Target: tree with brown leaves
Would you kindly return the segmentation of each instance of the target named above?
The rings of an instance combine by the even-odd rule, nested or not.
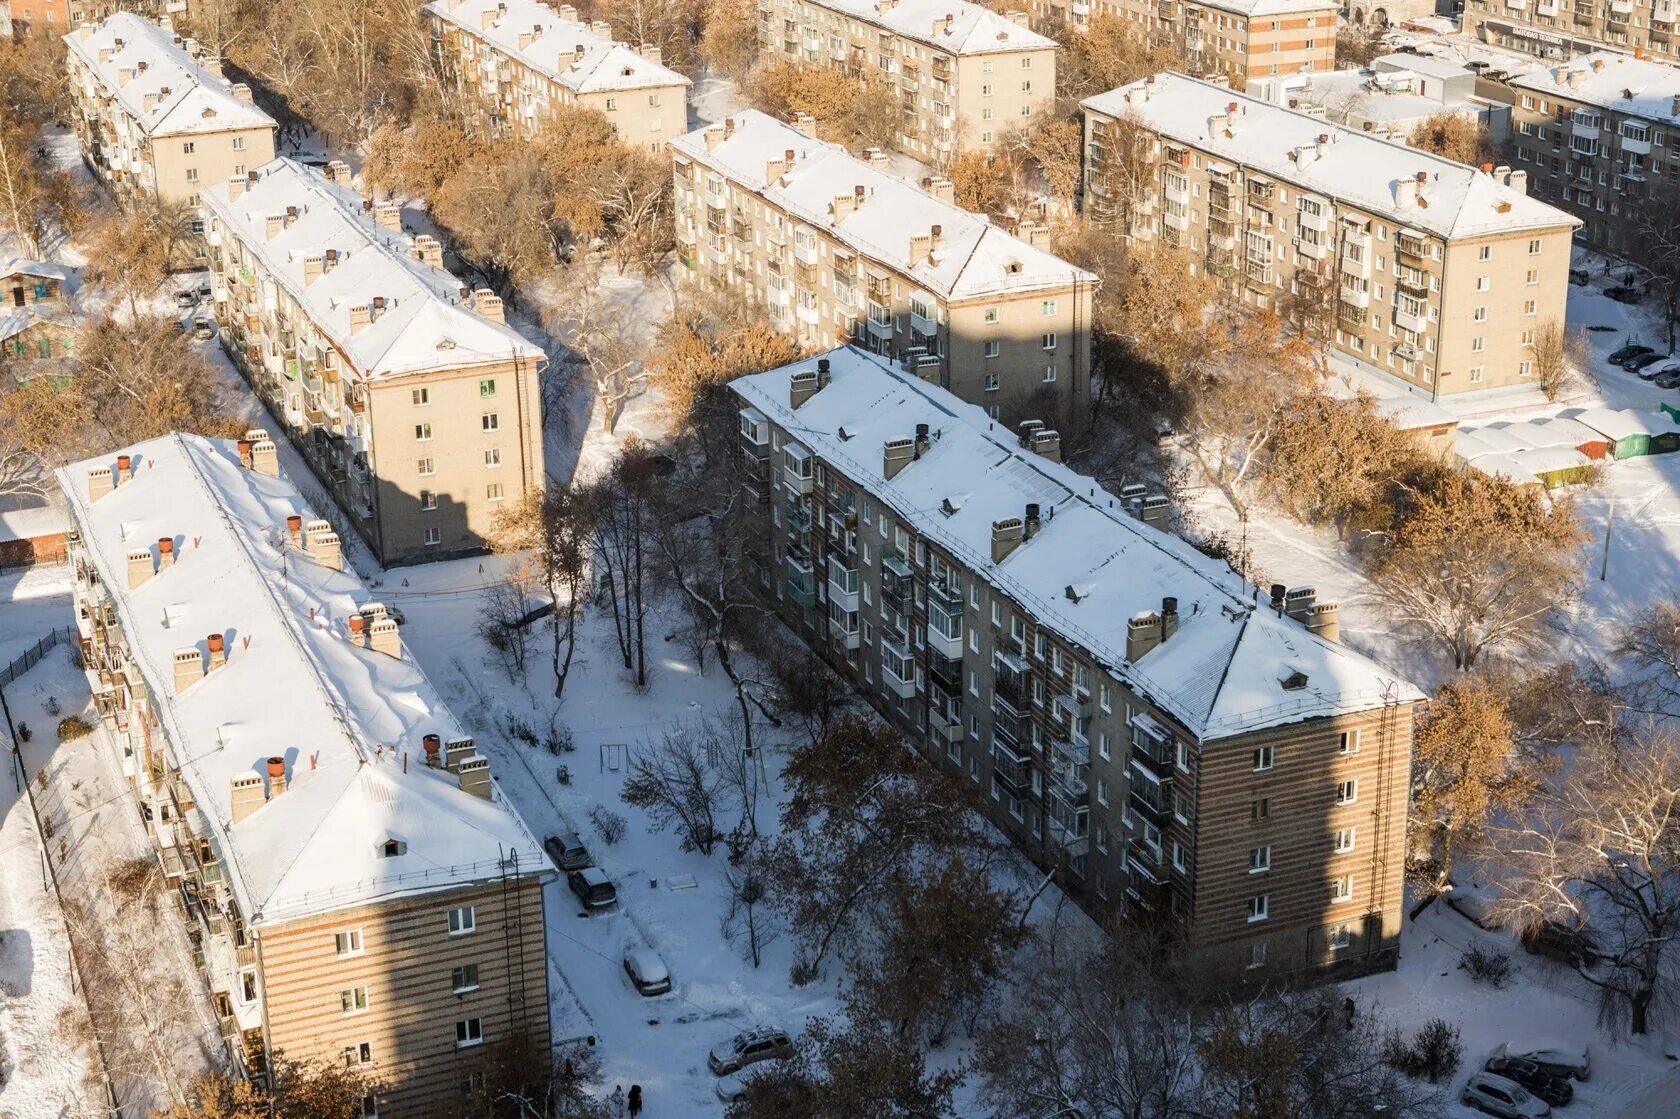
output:
[[[1332,523],[1342,539],[1352,521],[1372,504],[1386,499],[1392,481],[1410,461],[1423,453],[1413,435],[1397,430],[1391,421],[1377,411],[1372,397],[1338,398],[1317,387],[1294,397],[1274,428],[1256,477],[1266,494],[1297,519],[1309,524]]]
[[[306,1065],[288,1061],[278,1055],[270,1075],[271,1087],[232,1073],[212,1072],[191,1086],[192,1103],[178,1103],[167,1110],[154,1113],[155,1119],[272,1119],[279,1115],[291,1119],[358,1119],[365,1114],[363,1101],[378,1090],[378,1084],[347,1067],[325,1061]]]
[[[1580,370],[1587,367],[1591,359],[1591,351],[1580,328],[1570,329],[1562,319],[1551,318],[1532,330],[1532,341],[1525,346],[1532,363],[1533,372],[1548,400],[1555,401],[1579,380]]]
[[[706,24],[699,46],[699,54],[713,73],[739,83],[745,80],[757,56],[757,6],[749,0],[711,0],[707,13]]]
[[[1407,138],[1407,144],[1461,163],[1478,167],[1487,162],[1494,162],[1497,156],[1486,126],[1473,117],[1456,111],[1447,110],[1433,114],[1417,124]]]
[[[900,96],[894,87],[886,82],[853,80],[826,68],[779,61],[761,64],[743,85],[743,93],[755,107],[783,121],[802,113],[813,117],[818,135],[851,148],[863,146],[886,148],[899,146],[903,116]]]
[[[708,420],[721,409],[733,413],[733,407],[719,390],[738,377],[785,365],[798,360],[803,351],[792,337],[774,328],[759,305],[730,290],[696,290],[689,292],[671,319],[661,325],[647,359],[650,383],[661,392],[674,429],[697,436],[710,462],[721,457]]]

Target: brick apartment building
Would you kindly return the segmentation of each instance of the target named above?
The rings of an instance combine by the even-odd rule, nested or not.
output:
[[[731,383],[740,400],[740,450],[748,502],[747,557],[785,622],[845,675],[934,762],[969,778],[999,827],[1090,910],[1173,915],[1209,963],[1281,971],[1392,966],[1403,918],[1402,884],[1415,688],[1338,643],[1338,608],[1302,586],[1265,595],[1161,527],[1168,499],[1130,491],[1119,501],[1060,462],[1060,435],[1028,421],[1017,436],[943,390],[854,347]]]
[[[1134,233],[1186,249],[1194,265],[1223,278],[1251,305],[1276,308],[1297,296],[1333,323],[1326,335],[1337,357],[1419,394],[1442,400],[1536,385],[1532,348],[1539,326],[1564,319],[1571,241],[1578,219],[1527,195],[1524,171],[1490,165],[1477,169],[1179,74],[1165,73],[1084,101],[1086,129],[1085,207],[1093,215],[1132,222]]]
[[[203,192],[221,341],[383,564],[420,562],[483,550],[496,513],[544,484],[539,375],[545,352],[505,324],[501,300],[488,289],[471,290],[443,268],[441,244],[432,237],[404,234],[396,203],[374,204],[351,188],[349,168],[335,161],[324,174],[288,159],[279,159]]]
[[[864,159],[751,109],[672,142],[678,253],[690,270],[703,281],[736,289],[768,307],[772,320],[815,346],[849,339],[897,361],[994,413],[1029,395],[1046,398],[1054,415],[1087,400],[1089,391],[1091,301],[1098,278],[1047,252],[1048,230],[1034,225],[1012,235],[954,203],[949,180],[929,178],[919,187],[886,172],[880,152]]]
[[[384,1085],[364,1113],[395,1117],[447,1114],[502,1044],[520,1040],[547,1054],[549,1017],[542,886],[553,874],[536,840],[492,780],[490,766],[403,646],[397,625],[343,561],[342,541],[279,473],[275,444],[257,430],[238,443],[172,434],[64,468],[58,475],[70,507],[74,602],[84,665],[115,761],[129,780],[164,873],[178,894],[233,1068],[260,1081],[275,1058],[348,1064]]]
[[[1604,48],[1672,60],[1680,59],[1680,38],[1675,25],[1680,16],[1680,0],[1465,0],[1462,15],[1463,33],[1488,43],[1548,59],[1563,60]]]
[[[131,12],[118,12],[97,25],[85,22],[65,37],[72,101],[71,121],[89,169],[122,199],[144,194],[170,201],[194,202],[202,189],[274,159],[276,122],[253,104],[250,87],[225,80],[216,61],[198,59],[196,44]]]
[[[532,0],[432,0],[423,10],[430,25],[434,50],[447,78],[481,107],[481,126],[490,134],[529,138],[559,106],[572,105],[601,111],[613,124],[620,140],[629,145],[657,152],[672,138],[687,131],[687,96],[691,81],[662,64],[658,46],[632,46],[614,41],[610,25],[603,20],[584,24],[571,4],[555,9]]]
[[[759,0],[759,43],[761,56],[831,69],[857,80],[884,83],[898,91],[903,102],[898,148],[927,161],[944,164],[964,150],[989,147],[1054,104],[1057,43],[1027,28],[1025,11],[1004,16],[963,0]]]

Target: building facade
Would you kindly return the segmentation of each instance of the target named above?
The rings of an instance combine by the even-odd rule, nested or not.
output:
[[[342,540],[279,472],[276,447],[262,430],[234,443],[173,434],[63,469],[58,476],[71,510],[70,554],[81,655],[108,743],[137,800],[164,875],[174,887],[235,1070],[262,1080],[280,1052],[289,1060],[349,1065],[380,1085],[364,1104],[365,1113],[399,1117],[444,1114],[505,1045],[527,1045],[546,1056],[550,1042],[542,887],[553,875],[536,840],[501,794],[484,759],[403,646],[397,625],[343,562]]]
[[[1088,909],[1174,917],[1207,961],[1241,970],[1391,967],[1400,929],[1414,688],[1338,643],[1337,606],[1316,601],[1312,588],[1274,589],[1272,600],[1162,528],[1168,499],[1129,491],[1120,502],[1060,463],[1060,435],[1029,420],[1016,437],[946,392],[854,347],[737,381],[748,562],[786,623],[853,683],[934,762],[966,777],[998,826]]]
[[[89,4],[82,0],[9,0],[8,7],[13,37],[20,39],[30,35],[43,35],[60,36],[72,30],[89,18]]]
[[[438,63],[456,88],[481,107],[480,126],[489,134],[522,137],[533,136],[559,107],[571,105],[601,111],[612,123],[622,143],[657,153],[668,140],[687,131],[687,96],[691,81],[662,64],[659,47],[644,45],[636,49],[613,40],[611,28],[605,21],[581,22],[574,6],[562,5],[557,10],[533,0],[432,0],[424,9]]]
[[[1676,28],[1680,5],[1676,0],[1465,0],[1462,15],[1463,32],[1488,43],[1547,59],[1564,60],[1605,48],[1671,60],[1680,59],[1680,37]]]
[[[1534,193],[1582,220],[1581,240],[1597,249],[1620,255],[1639,256],[1642,221],[1661,228],[1680,191],[1680,71],[1668,65],[1604,51],[1510,78],[1516,166],[1527,171]]]
[[[89,169],[122,199],[146,194],[168,201],[195,202],[201,189],[274,159],[276,122],[253,104],[250,87],[223,79],[217,62],[197,59],[191,42],[130,12],[118,12],[99,24],[83,23],[65,37],[72,101],[71,121]]]
[[[947,163],[963,150],[989,147],[1054,105],[1057,43],[1028,29],[1025,11],[1003,16],[965,0],[759,0],[759,44],[762,57],[835,70],[855,80],[888,85],[898,91],[903,102],[898,148],[936,165]]]
[[[1097,277],[1047,252],[1048,230],[1035,226],[1010,234],[954,203],[949,180],[928,178],[919,188],[884,171],[884,156],[861,159],[757,111],[747,111],[672,142],[679,258],[702,281],[737,290],[768,308],[773,322],[815,346],[850,340],[898,361],[995,414],[1028,396],[1048,398],[1056,413],[1089,399],[1091,304]]]
[[[545,353],[505,324],[501,301],[487,288],[471,291],[442,267],[442,247],[433,237],[405,235],[396,203],[374,204],[351,189],[349,168],[335,161],[324,174],[282,158],[203,192],[221,341],[383,564],[404,564],[482,551],[497,512],[545,485],[539,380]]]
[[[1166,73],[1086,100],[1085,207],[1097,218],[1128,223],[1135,236],[1158,239],[1187,251],[1193,266],[1218,276],[1251,305],[1301,313],[1338,358],[1421,395],[1439,400],[1536,386],[1534,351],[1543,325],[1564,320],[1571,241],[1579,220],[1527,195],[1525,172],[1487,165],[1478,169],[1178,74]]]
[[[73,354],[76,333],[74,296],[80,281],[73,269],[47,262],[13,258],[0,264],[0,348],[0,367],[19,382],[33,376],[39,368],[58,369],[57,362]]]

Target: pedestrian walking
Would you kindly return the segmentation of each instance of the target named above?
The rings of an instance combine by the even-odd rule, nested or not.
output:
[[[625,1119],[626,1111],[625,1091],[622,1085],[617,1085],[609,1100],[610,1109],[614,1119]]]
[[[628,1113],[629,1119],[638,1119],[643,1109],[643,1095],[641,1086],[638,1084],[631,1087],[628,1097]]]

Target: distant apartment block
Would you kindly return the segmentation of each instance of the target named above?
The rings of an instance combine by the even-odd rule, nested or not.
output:
[[[1403,916],[1404,857],[1415,687],[1339,643],[1339,609],[1305,586],[1261,592],[1163,528],[1169,501],[1138,486],[1118,499],[1060,462],[1060,434],[1029,420],[1013,433],[946,392],[854,347],[731,383],[738,398],[749,563],[780,616],[936,764],[969,781],[999,828],[1095,916],[1115,911],[1177,922],[1207,963],[1258,973],[1393,967]]]
[[[1491,165],[1476,169],[1178,74],[1166,73],[1086,100],[1085,207],[1098,220],[1130,220],[1135,234],[1177,246],[1256,307],[1306,306],[1338,357],[1434,400],[1536,385],[1532,348],[1540,325],[1564,318],[1571,240],[1579,219],[1526,195],[1525,172]]]
[[[991,146],[1054,104],[1057,43],[1026,28],[1027,14],[1019,11],[1004,17],[978,4],[956,0],[759,0],[759,41],[761,56],[833,69],[855,80],[883,83],[898,91],[903,103],[898,146],[906,152],[932,162],[946,162],[961,151]]]
[[[1640,247],[1639,211],[1650,208],[1671,209],[1680,199],[1680,71],[1668,64],[1604,52],[1520,74],[1510,79],[1517,165],[1528,171],[1535,193],[1581,219],[1583,240],[1595,248],[1618,254],[1637,254]]]
[[[1089,395],[1091,302],[1098,278],[1047,252],[1048,229],[1033,225],[1013,235],[954,203],[949,180],[927,178],[920,188],[885,171],[881,153],[861,159],[757,111],[746,111],[673,142],[678,253],[687,268],[703,282],[734,289],[768,308],[772,321],[814,346],[849,340],[897,361],[993,413],[1030,395],[1050,397],[1060,411],[1085,402]]]
[[[1484,42],[1548,59],[1563,60],[1605,48],[1625,52],[1637,52],[1673,60],[1680,59],[1680,38],[1675,25],[1680,16],[1680,0],[1465,0],[1462,16],[1463,32]]]
[[[1144,43],[1173,51],[1183,62],[1183,69],[1197,75],[1228,80],[1238,89],[1259,78],[1334,70],[1334,50],[1340,5],[1334,0],[1095,0],[1034,0],[1033,13],[1085,29],[1095,14],[1124,20]]]
[[[1395,53],[1374,58],[1366,68],[1250,81],[1248,94],[1302,111],[1324,114],[1324,118],[1348,128],[1405,143],[1419,125],[1438,114],[1451,113],[1488,130],[1488,139],[1496,149],[1509,141],[1511,129],[1510,105],[1477,95],[1478,73],[1454,61],[1419,54]]]
[[[554,874],[540,847],[492,778],[489,764],[404,647],[397,625],[343,560],[342,540],[279,472],[275,444],[259,429],[236,443],[173,434],[70,466],[58,473],[70,508],[74,603],[82,662],[110,742],[186,922],[235,1072],[262,1081],[276,1058],[349,1066],[384,1086],[363,1103],[363,1114],[400,1117],[454,1113],[468,1084],[521,1041],[546,1058],[550,1031],[542,887]]]
[[[222,342],[384,565],[411,563],[483,550],[496,513],[544,484],[539,376],[545,353],[505,324],[501,300],[486,288],[471,290],[442,267],[442,247],[434,238],[404,234],[396,203],[373,204],[351,188],[349,168],[334,162],[325,174],[281,158],[203,192]]]
[[[32,35],[47,35],[60,36],[72,30],[89,18],[90,4],[85,0],[10,0],[7,5],[13,37],[20,39]]]
[[[72,101],[72,120],[87,166],[122,198],[148,194],[168,201],[194,202],[200,190],[274,159],[276,121],[252,104],[250,87],[223,79],[216,61],[199,61],[193,43],[132,13],[118,12],[99,24],[84,23],[65,37]]]
[[[601,111],[611,120],[622,143],[656,152],[670,139],[687,131],[687,95],[691,83],[686,77],[662,65],[660,48],[646,44],[637,48],[613,40],[611,26],[603,20],[584,24],[571,4],[554,9],[533,0],[434,0],[425,6],[437,59],[449,79],[480,106],[484,128],[492,134],[527,138],[537,132],[558,107],[572,105]]]

